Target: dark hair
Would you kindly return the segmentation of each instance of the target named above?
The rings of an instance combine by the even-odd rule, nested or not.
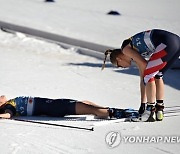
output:
[[[104,62],[102,66],[102,71],[105,67],[105,64],[108,54],[110,54],[110,60],[112,64],[116,64],[116,60],[117,62],[116,57],[121,53],[121,49],[109,49],[107,50],[106,50],[104,54],[105,54]]]
[[[112,64],[116,64],[117,61],[116,58],[121,52],[121,49],[114,49],[110,54],[110,60]]]

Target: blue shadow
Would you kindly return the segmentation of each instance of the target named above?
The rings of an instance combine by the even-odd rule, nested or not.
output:
[[[165,74],[163,80],[164,78],[164,83],[167,85],[171,86],[171,87],[176,89],[179,90],[180,90],[180,69],[169,69]],[[138,67],[129,67],[131,68],[121,69],[115,69],[114,71],[118,73],[124,73],[126,74],[139,76],[139,72],[137,68]],[[96,67],[98,67],[100,70],[102,66],[102,63],[92,63],[86,62],[84,63],[68,63],[68,65],[79,66]],[[113,64],[106,64],[106,68],[115,68],[111,65]]]

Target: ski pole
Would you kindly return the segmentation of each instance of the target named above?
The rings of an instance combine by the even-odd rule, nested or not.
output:
[[[77,129],[86,130],[90,131],[94,131],[94,130],[93,126],[92,128],[81,127],[75,126],[66,125],[58,124],[49,123],[45,122],[34,121],[30,120],[19,119],[14,118],[9,120],[12,120],[24,122],[33,123],[45,125],[55,126],[59,127],[63,127]]]

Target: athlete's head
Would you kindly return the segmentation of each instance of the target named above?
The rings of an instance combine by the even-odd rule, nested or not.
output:
[[[3,96],[0,96],[0,107],[6,103],[7,101],[7,99],[5,95],[1,95]]]
[[[110,60],[113,65],[117,67],[121,67],[125,68],[130,66],[131,64],[131,59],[125,55],[123,53],[121,50],[122,49],[116,49],[110,50],[111,49],[107,50],[104,54],[105,54],[105,57],[104,62],[102,66],[102,71],[105,67],[105,64],[108,54],[110,54]]]

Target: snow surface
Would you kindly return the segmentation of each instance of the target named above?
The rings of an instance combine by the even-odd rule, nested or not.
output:
[[[114,68],[109,64],[102,73],[101,68],[102,61],[92,57],[81,55],[76,52],[76,48],[64,49],[58,45],[28,37],[19,33],[15,35],[0,31],[0,53],[1,57],[0,64],[0,94],[5,94],[9,98],[25,95],[26,96],[36,96],[54,98],[69,98],[81,100],[89,100],[101,105],[105,106],[125,108],[130,107],[137,109],[139,106],[140,99],[138,70],[133,67],[129,69],[118,69]],[[180,27],[179,0],[110,0],[112,1],[104,0],[58,0],[54,3],[44,3],[43,0],[0,0],[0,20],[59,34],[66,36],[83,40],[111,46],[118,47],[124,39],[140,31],[153,28],[159,28],[168,30],[180,35]],[[122,136],[180,136],[180,103],[180,81],[179,83],[180,74],[179,70],[169,70],[165,77],[165,90],[166,94],[165,103],[167,107],[165,110],[165,118],[162,122],[148,123],[135,123],[125,122],[113,123],[105,125],[96,125],[97,121],[85,120],[85,116],[75,116],[69,119],[40,117],[28,118],[25,119],[38,120],[45,122],[92,128],[90,127],[95,124],[93,132],[88,131],[57,127],[34,124],[8,120],[0,120],[0,153],[6,154],[7,153],[19,154],[30,153],[90,153],[154,153],[179,153],[180,148],[179,143],[174,144],[172,143],[122,143],[118,146],[114,148],[109,148],[105,141],[106,134],[111,131],[115,131],[120,132]],[[118,10],[122,15],[120,16],[109,16],[105,14],[111,10]]]

